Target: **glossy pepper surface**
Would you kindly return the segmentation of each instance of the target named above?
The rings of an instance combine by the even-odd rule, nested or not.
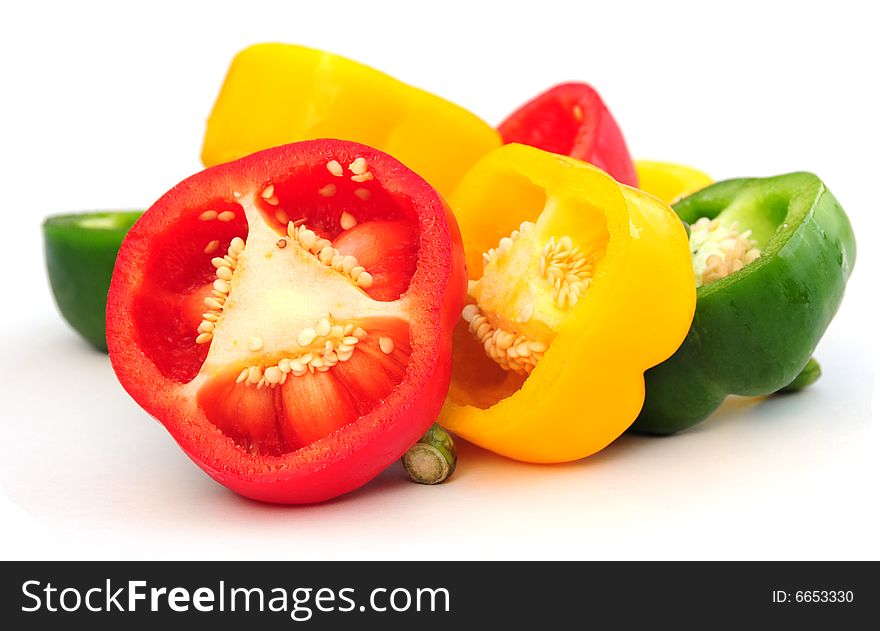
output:
[[[439,97],[404,83],[374,69],[338,55],[297,45],[275,44],[258,44],[242,50],[233,60],[208,122],[201,158],[207,167],[235,159],[261,149],[296,141],[320,138],[337,138],[363,143],[391,154],[426,179],[441,193],[448,194],[463,174],[479,157],[500,144],[498,133],[475,115]]]
[[[695,251],[695,274],[700,285],[694,322],[684,343],[670,359],[646,373],[646,404],[632,429],[661,435],[685,429],[703,420],[717,408],[728,394],[755,396],[770,394],[791,383],[802,371],[839,306],[855,260],[856,246],[850,222],[839,203],[818,177],[809,173],[793,173],[775,177],[738,179],[716,183],[680,201],[673,207],[684,222],[691,224],[691,244]],[[746,235],[751,247],[743,263],[720,273],[712,269],[728,266],[723,257],[701,261],[694,234],[701,229]]]
[[[689,166],[666,162],[639,160],[635,164],[640,189],[653,195],[667,203],[673,203],[685,196],[695,192],[707,186],[713,182],[712,178],[704,172]]]
[[[468,441],[509,457],[530,462],[562,462],[581,458],[604,448],[632,423],[643,403],[643,371],[669,357],[683,340],[693,316],[695,293],[685,228],[669,207],[653,197],[618,183],[602,171],[583,162],[519,144],[508,144],[487,155],[469,171],[449,201],[462,229],[469,278],[469,302],[454,334],[453,381],[439,422]]]
[[[505,143],[520,143],[585,161],[604,170],[621,183],[636,186],[638,179],[630,154],[619,126],[599,94],[591,85],[573,82],[556,86],[537,96],[510,115],[498,128]]]

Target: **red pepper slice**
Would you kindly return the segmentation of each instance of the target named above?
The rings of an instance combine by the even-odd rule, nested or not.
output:
[[[498,128],[504,143],[520,143],[536,147],[550,152],[569,156],[592,164],[604,170],[621,183],[636,187],[638,182],[635,167],[619,127],[603,100],[594,88],[584,83],[566,83],[554,87],[541,94],[521,107],[507,118]]]
[[[451,371],[451,333],[463,306],[466,282],[461,238],[452,215],[441,198],[424,180],[387,154],[360,144],[335,140],[317,140],[276,147],[201,172],[180,183],[158,200],[132,229],[120,248],[108,298],[107,333],[110,357],[121,384],[144,409],[161,421],[187,454],[215,480],[244,496],[271,502],[298,503],[322,501],[361,486],[402,455],[430,427],[443,402]]]

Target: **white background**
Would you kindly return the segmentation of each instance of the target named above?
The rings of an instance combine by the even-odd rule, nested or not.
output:
[[[250,2],[7,4],[0,27],[0,174],[4,244],[0,316],[0,386],[3,454],[0,458],[0,558],[461,558],[880,559],[877,485],[880,480],[875,396],[876,240],[878,204],[878,43],[868,3],[740,2],[723,11],[710,3],[514,3]],[[447,485],[424,487],[407,483],[396,466],[359,492],[313,507],[276,507],[243,500],[207,479],[117,385],[106,357],[89,350],[58,317],[45,280],[39,224],[46,214],[74,210],[143,207],[196,169],[204,123],[234,52],[259,40],[301,43],[347,55],[464,105],[494,124],[532,95],[562,80],[586,80],[598,87],[623,128],[634,156],[691,163],[719,178],[811,170],[822,176],[849,212],[859,238],[859,259],[843,307],[817,351],[826,373],[817,386],[797,396],[767,401],[735,400],[695,430],[665,440],[626,436],[593,458],[563,466],[525,466],[461,444],[459,471]]]

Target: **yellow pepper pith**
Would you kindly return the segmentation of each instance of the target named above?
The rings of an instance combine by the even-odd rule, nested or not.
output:
[[[670,204],[682,197],[690,194],[707,186],[714,182],[708,174],[692,167],[672,163],[642,160],[637,160],[635,164],[640,189]]]
[[[280,44],[258,44],[241,51],[233,60],[208,122],[202,153],[202,161],[207,166],[229,161],[265,148],[296,141],[319,138],[340,138],[369,145],[389,153],[421,175],[442,194],[448,194],[470,165],[487,152],[500,145],[500,137],[492,127],[461,107],[344,57],[300,46]]]
[[[542,332],[547,349],[528,375],[501,368],[462,321],[455,330],[452,384],[440,420],[442,425],[469,441],[503,455],[528,462],[563,462],[582,458],[604,448],[634,421],[644,400],[644,371],[668,358],[683,341],[692,320],[696,300],[687,234],[669,206],[642,192],[619,184],[600,170],[579,161],[513,143],[490,152],[467,173],[449,200],[462,231],[472,290],[486,291],[485,282],[507,282],[513,287],[492,287],[492,296],[507,295],[513,301],[534,300],[535,306],[525,308],[526,322],[495,313],[495,322]],[[560,309],[548,298],[558,286],[542,282],[541,243],[550,237],[566,237],[588,255],[592,265],[588,288],[574,305]],[[537,245],[517,245],[523,237],[518,232],[498,256],[514,258],[497,264],[510,266],[515,273],[482,276],[485,260],[495,260],[495,254],[482,257],[523,222],[527,222],[528,236]]]

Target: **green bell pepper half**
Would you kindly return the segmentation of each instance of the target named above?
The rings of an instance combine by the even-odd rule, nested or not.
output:
[[[646,401],[639,416],[630,429],[640,433],[669,434],[691,427],[708,417],[728,395],[766,396],[789,385],[801,374],[839,306],[855,260],[856,246],[852,227],[842,207],[820,179],[811,173],[801,172],[766,178],[745,178],[719,182],[689,196],[672,206],[681,219],[691,225],[701,217],[716,218],[729,225],[735,220],[740,230],[749,229],[761,252],[760,257],[734,273],[698,288],[695,317],[684,343],[671,358],[646,372]]]
[[[45,258],[51,287],[57,305],[64,319],[83,337],[99,350],[106,352],[105,319],[107,296],[117,254],[122,241],[129,230],[141,215],[143,211],[110,211],[56,215],[45,219],[42,225]]]

